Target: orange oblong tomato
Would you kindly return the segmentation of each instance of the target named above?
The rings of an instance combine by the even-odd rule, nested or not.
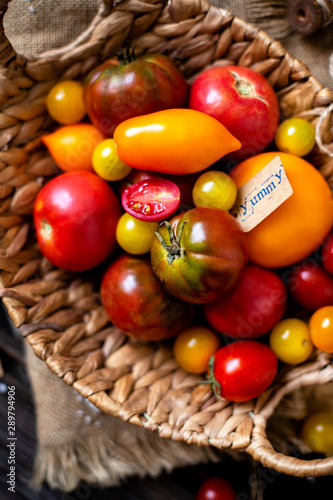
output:
[[[239,189],[279,154],[281,161],[293,190],[293,194],[268,216],[250,231],[246,233],[248,248],[249,261],[263,267],[277,268],[291,265],[307,257],[321,245],[332,228],[333,220],[333,201],[331,192],[324,178],[316,168],[304,159],[291,154],[280,152],[265,152],[247,159],[238,164],[230,174]]]
[[[164,110],[128,119],[119,124],[115,130],[114,137],[120,159],[125,163],[136,169],[153,171],[171,174],[189,174],[203,170],[227,154],[240,148],[242,144],[217,120],[204,113],[184,108]]]

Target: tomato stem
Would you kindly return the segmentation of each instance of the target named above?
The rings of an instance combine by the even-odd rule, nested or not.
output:
[[[219,382],[216,379],[214,375],[214,365],[215,357],[216,356],[212,355],[209,361],[208,368],[209,374],[206,376],[207,380],[200,383],[204,384],[209,383],[212,387],[214,393],[216,397],[221,397],[221,386]]]
[[[169,235],[170,245],[167,244],[159,232],[155,230],[155,233],[163,248],[168,252],[167,259],[168,264],[171,264],[175,259],[183,256],[184,251],[180,244],[180,239],[183,231],[184,225],[187,221],[184,221],[180,226],[178,236],[176,237],[171,225],[168,221],[164,221],[160,224],[165,225],[167,229]]]

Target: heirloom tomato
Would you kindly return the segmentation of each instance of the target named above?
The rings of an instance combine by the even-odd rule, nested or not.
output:
[[[135,60],[122,61],[116,58],[107,61],[91,72],[86,82],[84,93],[84,100],[88,115],[93,124],[107,136],[111,137],[117,125],[128,118],[147,114],[164,109],[185,106],[187,102],[188,92],[188,85],[181,72],[167,56],[159,54],[147,54]]]
[[[86,111],[83,99],[83,85],[78,82],[70,80],[66,80],[58,83],[52,88],[47,97],[46,101],[46,105],[49,113],[53,119],[62,124],[67,125],[79,123],[84,118]]]
[[[195,500],[237,500],[237,495],[231,483],[226,480],[219,477],[212,477],[205,480],[201,485],[195,497]]]
[[[209,359],[217,351],[220,346],[220,341],[218,335],[211,329],[201,325],[189,327],[178,334],[174,344],[174,352],[175,358],[181,367],[186,370],[193,373],[202,373],[207,371]]]
[[[258,396],[269,387],[276,375],[277,371],[277,357],[271,348],[266,345],[256,341],[250,340],[240,340],[222,347],[213,355],[209,363],[210,372],[209,379],[216,394],[231,401],[238,402],[242,402],[250,400]]]
[[[249,260],[258,265],[270,268],[284,267],[300,261],[311,254],[324,240],[330,231],[333,223],[333,200],[329,187],[322,175],[307,161],[297,156],[281,152],[266,152],[243,161],[236,166],[230,173],[238,189],[242,186],[277,156],[279,155],[294,193],[269,215],[250,231],[246,233],[249,250]]]
[[[242,275],[237,282],[227,294],[221,298],[204,306],[204,312],[207,320],[211,326],[219,332],[240,339],[253,339],[268,333],[280,320],[285,312],[287,301],[287,293],[285,285],[277,274],[270,270],[261,268],[254,265],[247,265]]]
[[[63,126],[56,131],[42,137],[42,139],[54,160],[61,170],[65,171],[84,170],[88,170],[93,171],[92,158],[94,150],[99,143],[103,141],[104,137],[101,132],[90,123],[79,123],[79,124]]]
[[[44,186],[37,196],[34,207],[34,219],[37,238],[41,250],[45,257],[58,267],[72,271],[82,271],[90,269],[98,265],[111,256],[116,247],[116,226],[121,213],[121,207],[113,191],[105,181],[93,173],[85,171],[76,171],[62,174],[54,178]]]
[[[221,66],[208,69],[200,73],[191,86],[189,104],[190,108],[206,113],[218,120],[241,142],[242,146],[237,152],[233,152],[231,156],[237,159],[243,159],[263,151],[273,139],[278,125],[279,115],[278,101],[275,92],[269,83],[262,75],[251,69],[239,66]]]
[[[245,234],[236,220],[227,212],[216,208],[204,207],[196,207],[172,218],[171,223],[167,221],[159,227],[151,249],[151,261],[153,269],[167,291],[178,299],[194,303],[205,303],[210,302],[226,294],[239,278],[245,267],[247,259],[247,251]]]
[[[161,340],[177,334],[188,326],[192,318],[191,305],[177,300],[166,292],[158,279],[152,271],[149,259],[139,256],[132,256],[125,254],[117,258],[110,266],[104,274],[101,285],[101,299],[104,307],[112,323],[126,334],[141,340]]]
[[[122,205],[125,210],[134,217],[146,221],[155,222],[164,220],[173,214],[177,209],[180,203],[180,191],[177,185],[171,181],[159,178],[152,178],[143,180],[133,184],[124,190],[122,194]]]
[[[312,311],[328,305],[333,305],[333,276],[329,274],[319,262],[309,258],[293,266],[287,276],[286,283],[292,298],[301,306]]]
[[[315,311],[312,315],[309,322],[311,339],[313,343],[316,347],[324,352],[333,353],[333,305],[323,307]]]
[[[327,272],[328,272],[333,275],[333,233],[330,233],[330,234],[325,241],[322,247],[322,254],[321,252],[322,263]]]
[[[288,364],[294,365],[305,361],[311,354],[313,350],[313,345],[310,336],[309,326],[303,321],[297,318],[286,318],[278,323],[271,332],[269,340],[270,346],[280,360]]]
[[[134,168],[172,174],[189,174],[204,170],[226,154],[239,148],[240,143],[221,123],[204,113],[189,109],[169,109],[142,116],[138,116],[127,120],[118,125],[114,133],[114,139],[118,150],[118,154],[122,161]]]

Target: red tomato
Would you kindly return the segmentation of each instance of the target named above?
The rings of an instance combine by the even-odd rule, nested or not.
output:
[[[204,305],[204,311],[205,315],[210,325],[219,332],[240,339],[251,339],[256,338],[269,332],[280,320],[284,314],[286,308],[287,298],[287,293],[285,285],[277,274],[270,270],[264,269],[254,265],[247,265],[242,275],[230,292],[222,298],[214,302]]]
[[[176,184],[168,180],[157,178],[152,178],[137,182],[124,190],[122,196],[122,204],[124,209],[132,216],[145,221],[156,222],[164,220],[176,211],[180,203],[180,191]]]
[[[114,133],[114,138],[119,156],[122,161],[131,167],[143,170],[148,170],[171,174],[189,174],[204,170],[229,152],[239,149],[240,143],[220,122],[204,113],[189,109],[168,109],[146,115],[134,117],[124,121],[118,125]]]
[[[184,77],[180,71],[167,56],[159,54],[149,54],[141,57],[136,60],[122,61],[115,59],[108,60],[99,67],[92,71],[87,80],[84,92],[84,99],[88,114],[93,124],[97,127],[107,136],[112,136],[117,125],[126,119],[136,116],[143,115],[168,108],[185,107],[188,94],[188,86]]]
[[[195,500],[237,500],[237,496],[235,491],[231,483],[224,479],[217,477],[213,477],[205,480],[201,485],[196,495]]]
[[[236,220],[228,213],[220,209],[208,207],[196,207],[172,218],[171,223],[167,222],[160,226],[151,248],[151,261],[153,270],[163,284],[166,290],[178,299],[193,303],[205,303],[210,302],[226,294],[239,278],[246,264],[247,258],[247,251],[245,234]]]
[[[251,340],[243,340],[234,342],[219,349],[212,357],[210,361],[210,380],[216,394],[229,400],[229,401],[242,402],[250,400],[258,396],[268,388],[276,376],[277,370],[277,357],[271,348],[261,343]]]
[[[238,66],[220,66],[211,68],[201,72],[192,85],[190,93],[189,107],[208,114],[218,120],[242,143],[242,147],[235,153],[231,154],[232,158],[244,159],[264,150],[273,139],[278,125],[279,115],[279,109],[276,94],[267,80],[260,74],[251,69]]]
[[[58,267],[73,271],[81,271],[93,268],[111,256],[116,247],[116,226],[121,214],[121,207],[114,193],[106,181],[89,171],[76,171],[62,174],[54,178],[42,188],[36,199],[34,207],[34,219],[38,243],[44,256]]]
[[[191,306],[172,297],[166,292],[158,279],[154,274],[147,258],[125,254],[121,256],[112,263],[104,275],[101,285],[101,298],[105,309],[112,323],[126,334],[141,340],[158,340],[167,338],[177,334],[188,326],[192,317]]]
[[[333,233],[331,233],[327,238],[323,245],[322,250],[322,263],[325,269],[331,274],[333,274]]]
[[[323,266],[313,259],[308,259],[292,267],[286,281],[289,291],[293,299],[301,306],[312,311],[328,305],[333,305],[333,278],[323,267]]]

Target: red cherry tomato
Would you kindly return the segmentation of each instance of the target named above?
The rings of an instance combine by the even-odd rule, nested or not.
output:
[[[321,264],[314,260],[308,259],[292,267],[290,273],[287,277],[287,285],[291,296],[298,304],[307,309],[314,311],[325,306],[333,305],[333,277],[325,270]]]
[[[236,500],[237,498],[236,492],[230,482],[224,479],[217,477],[213,477],[205,480],[201,485],[196,495],[195,500]]]
[[[132,216],[145,221],[156,222],[165,220],[176,211],[180,203],[180,191],[176,184],[167,180],[159,178],[152,178],[137,182],[124,190],[122,196],[122,204],[124,209]]]
[[[234,342],[219,349],[212,357],[209,363],[210,367],[210,380],[215,393],[220,396],[234,402],[242,402],[250,400],[258,396],[267,389],[274,379],[277,372],[277,357],[271,348],[259,342],[250,340]]]
[[[322,247],[322,263],[327,272],[328,272],[333,275],[333,233],[331,233],[327,238]]]
[[[76,171],[62,174],[54,178],[42,188],[36,199],[34,209],[34,219],[37,237],[42,253],[56,266],[72,271],[81,271],[93,268],[111,256],[116,247],[116,226],[121,214],[120,204],[108,183],[93,173],[86,171]]]
[[[286,288],[280,277],[273,271],[253,265],[247,265],[242,275],[230,292],[222,298],[214,302],[205,305],[204,310],[207,320],[212,327],[219,332],[240,339],[252,339],[268,333],[280,320],[285,312],[287,300],[287,293]]]

